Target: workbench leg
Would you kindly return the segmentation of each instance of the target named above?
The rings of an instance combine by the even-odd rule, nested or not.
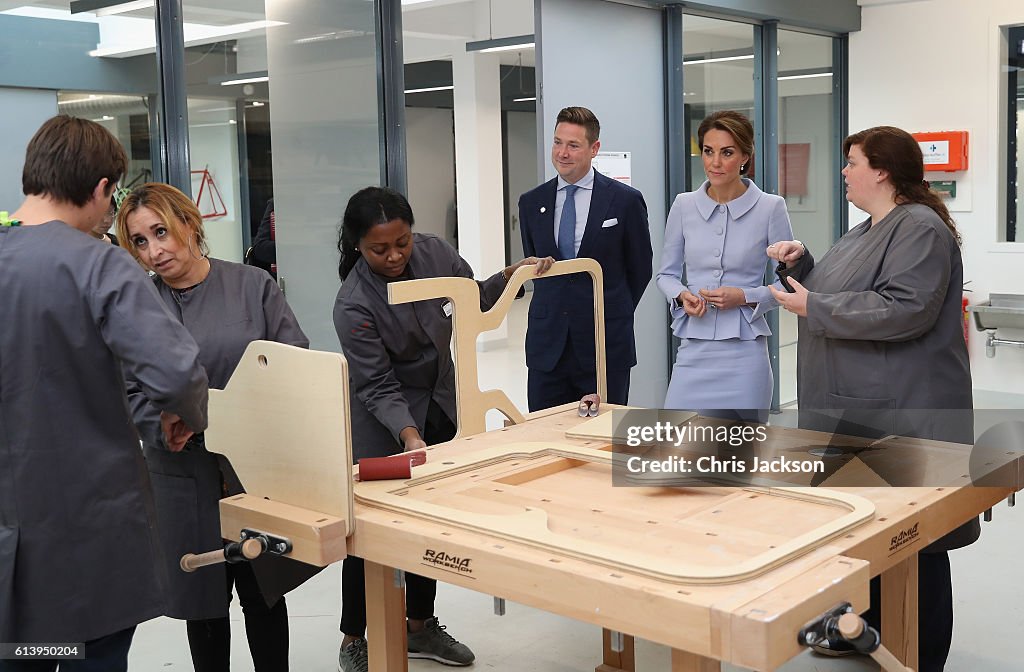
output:
[[[717,660],[680,650],[672,649],[671,654],[671,672],[721,672],[721,663]]]
[[[918,558],[916,553],[881,574],[881,600],[882,644],[888,649],[905,665],[914,670],[918,670]]]
[[[623,651],[617,652],[612,650],[612,632],[606,629],[602,629],[603,649],[603,663],[596,668],[595,672],[635,672],[634,637],[627,635],[622,635]]]
[[[367,636],[369,659],[369,669],[373,672],[407,672],[408,668],[404,590],[396,584],[396,574],[393,568],[368,561],[364,561],[365,571],[367,622]]]

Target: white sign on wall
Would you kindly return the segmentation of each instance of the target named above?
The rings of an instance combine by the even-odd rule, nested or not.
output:
[[[596,171],[623,183],[631,186],[631,152],[623,152],[599,151],[593,160],[592,164]]]
[[[950,160],[949,141],[924,141],[918,143],[922,152],[924,165],[944,164],[948,164]]]

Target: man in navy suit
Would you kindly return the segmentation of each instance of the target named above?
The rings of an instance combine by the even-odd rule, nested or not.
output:
[[[550,157],[559,176],[520,196],[519,212],[525,256],[551,256],[558,260],[586,257],[596,259],[603,269],[608,402],[626,404],[631,369],[637,362],[633,326],[633,314],[652,275],[652,252],[646,205],[640,191],[594,171],[592,161],[600,147],[600,123],[592,111],[582,107],[568,107],[558,112]],[[576,274],[537,280],[529,311],[526,351],[528,371],[528,400],[530,412],[574,401],[596,390],[596,376],[592,286],[589,275]]]

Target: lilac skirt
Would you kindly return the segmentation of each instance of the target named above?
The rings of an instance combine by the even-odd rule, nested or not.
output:
[[[770,407],[773,389],[773,378],[768,356],[767,337],[760,336],[753,340],[728,339],[720,340],[684,339],[679,346],[664,405],[665,409],[684,409],[700,411],[710,409],[755,409],[764,410]]]

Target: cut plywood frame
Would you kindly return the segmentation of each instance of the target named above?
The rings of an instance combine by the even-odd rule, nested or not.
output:
[[[342,519],[349,534],[354,527],[352,505],[352,477],[347,362],[341,354],[307,350],[288,345],[265,341],[255,341],[249,344],[225,389],[210,391],[209,427],[205,434],[208,450],[226,455],[249,494]]]
[[[513,540],[552,553],[677,583],[732,583],[752,578],[810,551],[873,517],[875,505],[860,496],[818,488],[717,488],[611,487],[612,454],[605,450],[566,445],[555,447],[548,443],[523,443],[488,449],[415,467],[411,481],[361,483],[355,494],[360,504]]]
[[[565,438],[620,443],[627,441],[626,427],[615,427],[613,421],[615,416],[612,409],[606,409],[593,419],[580,423],[565,431]],[[698,416],[696,412],[672,411],[671,415],[678,425],[686,424],[690,420]],[[631,407],[619,407],[613,410],[623,411],[636,410]],[[619,414],[620,419],[625,416]]]
[[[536,276],[532,265],[520,267],[513,273],[500,297],[486,313],[480,311],[480,289],[474,280],[457,277],[431,278],[391,283],[387,286],[389,302],[395,304],[438,298],[449,298],[453,307],[453,350],[456,373],[457,438],[486,432],[486,413],[492,409],[499,410],[511,423],[520,424],[525,418],[502,390],[480,391],[475,343],[481,333],[495,329],[502,324],[519,289],[529,280],[540,282],[549,277],[579,273],[588,273],[593,283],[597,393],[607,400],[606,383],[603,288],[603,273],[599,263],[589,257],[555,262],[543,276]]]

